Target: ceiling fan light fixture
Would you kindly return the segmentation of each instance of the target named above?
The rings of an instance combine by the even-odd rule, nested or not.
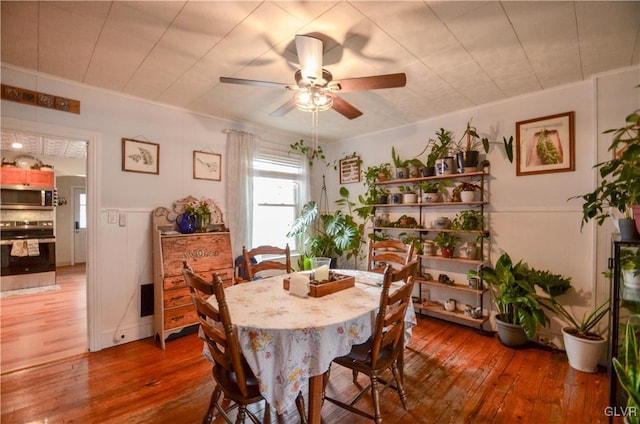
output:
[[[310,112],[315,110],[318,111],[325,111],[329,109],[333,106],[333,97],[329,94],[328,94],[326,89],[317,87],[309,87],[311,88],[306,88],[298,92],[295,97],[296,103],[296,107],[300,110]]]

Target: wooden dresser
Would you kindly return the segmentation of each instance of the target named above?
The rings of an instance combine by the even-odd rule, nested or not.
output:
[[[152,212],[154,257],[154,331],[156,340],[164,350],[167,338],[173,334],[187,331],[193,326],[197,325],[198,321],[188,288],[182,276],[183,261],[187,261],[195,273],[207,280],[211,280],[213,272],[219,273],[226,285],[232,285],[234,271],[229,231],[217,231],[204,233],[178,234],[173,223],[176,213],[165,208],[157,208]],[[213,224],[211,228],[224,229],[223,224]]]

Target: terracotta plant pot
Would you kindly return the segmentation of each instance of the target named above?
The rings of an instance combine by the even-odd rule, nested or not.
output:
[[[441,253],[443,258],[449,258],[453,257],[454,251],[455,248],[451,248],[442,246],[441,248],[440,246]]]

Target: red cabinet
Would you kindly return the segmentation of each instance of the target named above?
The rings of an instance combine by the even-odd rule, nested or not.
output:
[[[0,184],[5,185],[25,185],[39,187],[54,187],[55,183],[54,172],[48,171],[32,170],[8,167],[0,167]]]

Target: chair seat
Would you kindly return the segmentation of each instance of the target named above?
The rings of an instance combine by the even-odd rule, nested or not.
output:
[[[226,396],[235,402],[242,400],[252,403],[260,401],[262,396],[259,390],[259,384],[257,379],[248,365],[244,362],[246,385],[248,392],[248,396],[244,397],[239,389],[237,378],[235,373],[230,371],[219,365],[214,365],[212,372],[215,379]]]
[[[357,370],[365,373],[388,368],[396,358],[394,354],[393,346],[389,345],[381,349],[378,355],[375,370],[371,366],[371,353],[373,340],[370,339],[364,343],[358,345],[354,345],[348,354],[334,359],[334,362],[352,369],[358,368]]]

